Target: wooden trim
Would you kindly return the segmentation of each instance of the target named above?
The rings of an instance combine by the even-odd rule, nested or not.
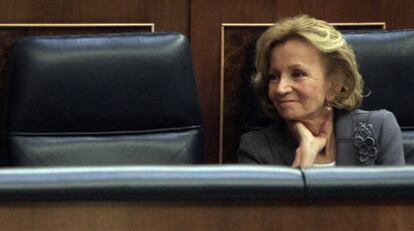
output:
[[[224,38],[225,32],[225,26],[227,25],[222,25],[221,27],[220,56],[220,108],[219,129],[219,164],[223,164],[223,139],[224,119],[224,68],[224,42],[225,36]]]
[[[312,201],[290,200],[282,199],[278,201],[191,201],[187,202],[173,201],[108,201],[36,202],[0,202],[0,225],[8,230],[50,230],[54,228],[61,230],[134,230],[185,230],[190,229],[195,231],[216,230],[267,230],[271,229],[286,230],[332,230],[332,226],[339,230],[353,230],[357,228],[363,230],[411,230],[414,224],[414,204],[412,200],[406,199],[384,200],[360,200],[356,199]]]
[[[69,28],[74,27],[149,27],[151,32],[155,32],[155,24],[153,23],[0,23],[0,28],[14,28],[35,27],[65,27]]]
[[[386,22],[343,22],[341,23],[330,23],[331,25],[336,26],[342,26],[357,27],[376,26],[381,27],[382,30],[386,30]],[[276,23],[222,23],[221,25],[222,29],[222,33],[226,26],[227,27],[268,27],[273,25]]]
[[[379,27],[383,30],[386,30],[386,22],[353,22],[355,23],[349,22],[351,23],[330,23],[331,25],[336,26],[341,26],[358,27],[365,27],[370,26],[375,27]]]

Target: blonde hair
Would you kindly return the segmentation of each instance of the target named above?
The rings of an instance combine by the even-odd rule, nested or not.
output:
[[[268,98],[268,77],[270,53],[273,48],[279,44],[293,38],[302,38],[309,42],[321,52],[321,57],[325,60],[327,77],[333,78],[334,81],[338,81],[342,86],[341,90],[334,99],[333,104],[334,107],[350,111],[358,107],[362,101],[363,81],[358,69],[354,52],[344,39],[341,33],[331,25],[324,21],[313,18],[307,15],[300,15],[292,18],[285,18],[280,20],[262,34],[256,44],[256,53],[255,66],[257,71],[253,79],[253,83],[264,111],[271,116],[277,118],[278,114],[275,107]]]

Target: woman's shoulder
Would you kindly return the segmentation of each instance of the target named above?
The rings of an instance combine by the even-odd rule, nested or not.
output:
[[[393,115],[393,113],[392,112],[385,109],[373,110],[366,110],[360,109],[356,109],[350,112],[353,115],[362,115],[369,114],[377,116],[382,116]]]
[[[354,121],[359,121],[364,122],[364,121],[372,123],[384,123],[393,122],[397,120],[392,112],[385,109],[373,110],[367,110],[357,109],[350,112],[350,114]]]
[[[369,110],[362,110],[358,109],[351,112],[351,116],[352,120],[353,128],[354,131],[360,130],[366,128],[373,131],[376,136],[384,138],[385,137],[396,136],[400,134],[401,130],[396,118],[393,113],[385,109],[375,110],[367,111]]]
[[[249,131],[243,134],[242,137],[242,138],[247,139],[252,139],[256,140],[261,139],[265,140],[267,136],[268,137],[275,137],[280,136],[284,129],[282,125],[278,124],[273,124],[267,127],[255,130]]]
[[[356,109],[350,112],[344,111],[338,111],[336,115],[337,116],[335,124],[336,130],[338,131],[336,134],[337,138],[344,139],[348,139],[352,137],[355,131],[361,128],[368,127],[374,130],[376,134],[380,134],[380,131],[386,128],[393,128],[393,130],[398,130],[399,126],[395,117],[393,113],[389,111],[384,109],[376,110],[366,110]]]
[[[353,144],[356,148],[358,150],[357,155],[361,163],[365,165],[372,165],[370,164],[383,165],[404,164],[404,157],[401,136],[401,130],[393,113],[384,109],[370,111],[358,109],[345,114],[341,120],[343,128],[348,128],[347,132],[341,132],[347,135],[347,137],[351,139]]]

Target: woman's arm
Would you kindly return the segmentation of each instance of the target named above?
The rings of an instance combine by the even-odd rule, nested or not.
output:
[[[380,117],[381,128],[378,135],[378,141],[380,146],[379,149],[378,157],[376,161],[376,165],[404,165],[405,161],[402,140],[401,130],[394,115],[390,112],[385,110],[381,110]]]
[[[260,164],[259,157],[258,159],[257,152],[257,148],[259,144],[257,144],[257,141],[255,142],[254,136],[251,135],[251,133],[247,133],[241,136],[240,143],[237,156],[238,160],[239,163],[254,164]]]

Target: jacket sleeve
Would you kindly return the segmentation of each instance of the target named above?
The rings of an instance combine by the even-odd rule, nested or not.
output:
[[[258,164],[262,163],[259,160],[258,156],[255,155],[255,149],[254,147],[258,145],[255,141],[256,140],[254,135],[250,132],[242,135],[241,140],[240,138],[240,143],[237,156],[238,160],[239,163],[252,164]]]
[[[394,115],[390,112],[385,110],[381,110],[379,115],[380,128],[378,136],[379,148],[378,158],[375,165],[404,165],[405,161],[403,147],[401,130]]]

